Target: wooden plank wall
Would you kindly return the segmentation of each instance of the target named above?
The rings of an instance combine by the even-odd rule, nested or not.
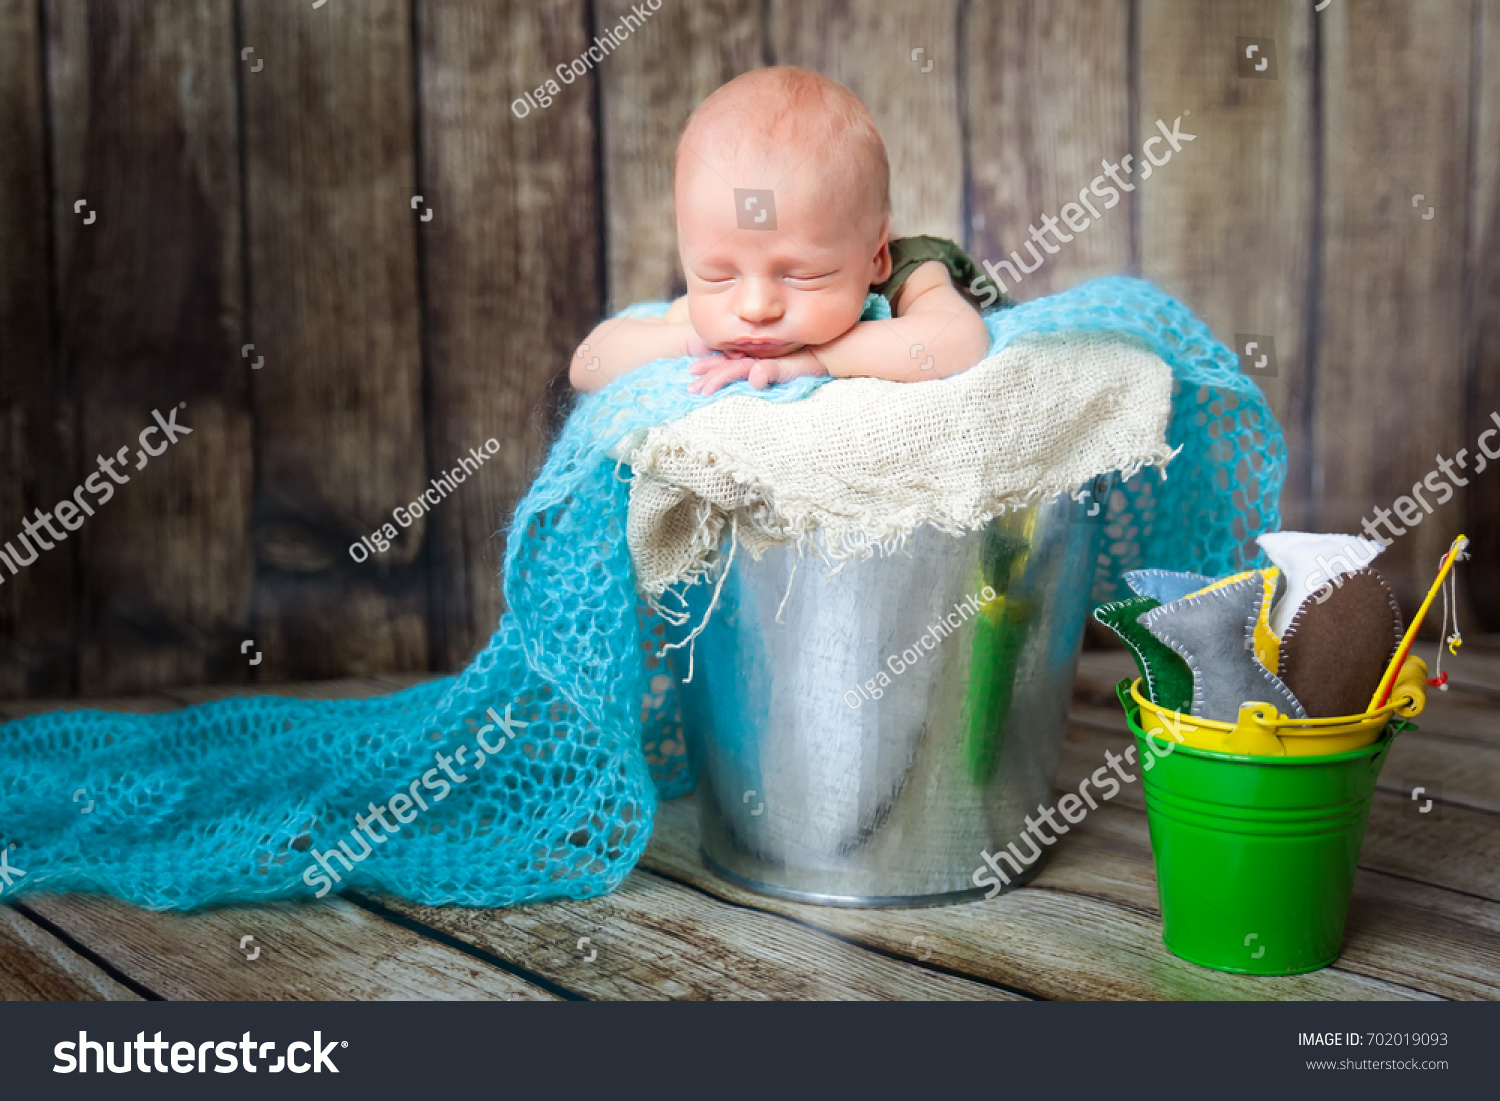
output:
[[[103,457],[115,456],[123,482],[76,533],[76,678],[86,692],[124,691],[145,684],[198,681],[224,675],[230,664],[221,641],[244,621],[253,578],[251,418],[246,373],[235,369],[244,309],[240,248],[242,220],[233,68],[221,61],[234,47],[229,0],[163,5],[136,0],[114,4],[46,4],[52,171],[52,227],[58,264],[54,283],[61,390],[53,401],[71,401],[75,417],[75,452],[48,457],[76,487]],[[170,423],[174,414],[192,433],[169,445],[162,431],[144,436],[159,414]]]
[[[1313,493],[1317,514],[1340,531],[1378,503],[1386,503],[1433,469],[1434,452],[1467,444],[1458,428],[1465,422],[1465,278],[1471,105],[1473,8],[1471,3],[1410,4],[1403,0],[1381,0],[1351,12],[1347,4],[1324,23],[1325,146],[1323,219],[1326,228],[1317,348],[1312,462],[1322,476]],[[1464,518],[1452,510],[1438,512],[1397,541],[1381,559],[1398,576],[1413,578],[1433,573]]]
[[[1469,379],[1467,440],[1477,440],[1480,433],[1495,426],[1490,413],[1500,409],[1500,0],[1482,0],[1476,11],[1477,25],[1473,40],[1474,92],[1471,108],[1474,158],[1471,179],[1468,292],[1470,309],[1465,325],[1472,343],[1468,350]],[[1500,473],[1475,480],[1468,493],[1466,529],[1476,540],[1476,566],[1470,577],[1472,599],[1487,626],[1500,625]]]
[[[869,103],[890,148],[895,229],[956,236],[979,258],[1000,259],[1100,173],[1180,114],[1193,142],[1013,291],[1024,300],[1114,270],[1143,274],[1189,302],[1226,342],[1244,331],[1274,336],[1280,369],[1262,382],[1292,449],[1284,523],[1338,531],[1387,506],[1461,447],[1471,455],[1500,402],[1500,0],[1373,0],[1316,10],[1304,0],[707,0],[667,0],[601,64],[522,117],[509,106],[633,10],[628,0],[333,0],[316,8],[299,0],[0,0],[0,455],[0,540],[13,539],[24,518],[63,499],[127,443],[130,481],[77,532],[0,586],[0,697],[117,694],[179,684],[325,677],[461,667],[497,623],[504,523],[545,452],[545,399],[576,340],[605,309],[681,292],[670,190],[675,138],[693,106],[728,78],[762,64],[806,64],[843,80]],[[1451,536],[1464,529],[1478,541],[1463,583],[1479,625],[1500,629],[1500,475],[1493,466],[1388,550],[1383,564],[1409,607]],[[455,493],[364,563],[347,548],[490,438],[500,449]],[[135,470],[137,435],[174,407],[192,434]],[[1238,75],[1236,37],[1274,40],[1276,80]]]
[[[66,393],[54,349],[51,283],[54,271],[48,213],[49,174],[40,10],[34,0],[0,0],[0,149],[7,151],[0,159],[0,539],[12,540],[21,520],[35,505],[63,498],[74,486],[75,410]],[[73,577],[77,541],[69,540],[32,564],[24,574],[0,586],[0,696],[67,694],[73,689],[73,638],[77,611]]]
[[[409,201],[416,192],[414,65],[410,0],[312,6],[249,0],[242,5],[241,39],[266,61],[263,72],[241,72],[247,205],[248,280],[254,308],[248,339],[266,362],[253,376],[257,458],[255,632],[264,677],[331,676],[352,668],[424,666],[428,661],[427,599],[424,572],[429,522],[424,516],[399,533],[392,551],[362,564],[346,552],[351,540],[389,520],[392,507],[411,501],[427,486],[416,227]]]
[[[1314,12],[1298,0],[1249,0],[1190,6],[1168,0],[1145,0],[1140,9],[1140,135],[1154,133],[1159,117],[1171,127],[1179,115],[1195,139],[1139,188],[1141,273],[1189,303],[1227,344],[1240,332],[1274,337],[1279,370],[1260,381],[1286,436],[1290,465],[1283,501],[1283,526],[1296,531],[1316,527],[1307,418],[1315,385],[1308,352],[1310,272],[1315,234],[1314,116]],[[1224,58],[1239,37],[1270,37],[1277,43],[1277,80],[1244,79]]]

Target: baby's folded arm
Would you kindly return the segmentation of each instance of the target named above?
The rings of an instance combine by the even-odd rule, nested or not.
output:
[[[689,324],[673,322],[663,318],[637,319],[609,319],[596,326],[575,352],[570,365],[569,380],[575,388],[582,391],[598,390],[620,376],[657,359],[689,355],[694,332]]]
[[[817,357],[834,377],[872,377],[898,381],[919,381],[956,375],[981,361],[990,346],[990,333],[978,311],[954,288],[944,266],[933,261],[920,267],[909,278],[897,300],[897,316],[887,320],[858,322],[849,332],[816,350]]]

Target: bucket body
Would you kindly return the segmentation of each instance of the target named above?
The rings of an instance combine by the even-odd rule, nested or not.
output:
[[[694,642],[692,681],[684,684],[690,656],[685,648],[669,653],[681,694],[688,751],[696,768],[703,854],[714,871],[754,890],[818,903],[860,906],[924,905],[973,897],[982,852],[1020,835],[1026,814],[1050,799],[1102,527],[1088,506],[1062,496],[1002,516],[961,537],[922,527],[898,553],[849,562],[831,575],[827,565],[779,546],[757,561],[737,555],[707,626]],[[678,640],[703,619],[714,585],[690,589],[690,621],[673,633]],[[1094,500],[1107,500],[1108,480],[1094,485]]]
[[[1142,775],[1166,947],[1180,957],[1215,970],[1262,975],[1290,974],[1319,969],[1337,959],[1374,787],[1398,728],[1393,725],[1372,745],[1332,755],[1276,757],[1236,756],[1179,745],[1161,757],[1149,751],[1137,712],[1127,710],[1141,760],[1155,759]]]

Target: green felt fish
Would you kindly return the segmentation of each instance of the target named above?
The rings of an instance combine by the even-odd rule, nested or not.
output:
[[[1140,672],[1145,696],[1154,704],[1188,714],[1193,700],[1193,679],[1191,670],[1185,661],[1137,621],[1140,616],[1160,606],[1160,602],[1152,597],[1137,595],[1124,600],[1099,606],[1093,613],[1096,620],[1116,633],[1130,650]]]

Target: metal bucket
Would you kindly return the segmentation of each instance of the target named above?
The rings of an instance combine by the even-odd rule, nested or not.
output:
[[[695,641],[692,682],[682,684],[689,660],[685,648],[669,654],[681,694],[688,751],[696,767],[703,855],[714,872],[758,892],[818,903],[854,906],[908,906],[960,901],[983,893],[971,880],[982,856],[1023,833],[1026,815],[1050,801],[1102,528],[1102,506],[1061,496],[996,519],[983,529],[960,537],[920,528],[900,554],[850,562],[832,576],[821,562],[803,561],[795,571],[793,551],[778,547],[757,562],[738,554],[708,625]],[[713,585],[691,589],[689,626],[701,622]],[[1093,500],[1105,502],[1112,478],[1095,482]]]

